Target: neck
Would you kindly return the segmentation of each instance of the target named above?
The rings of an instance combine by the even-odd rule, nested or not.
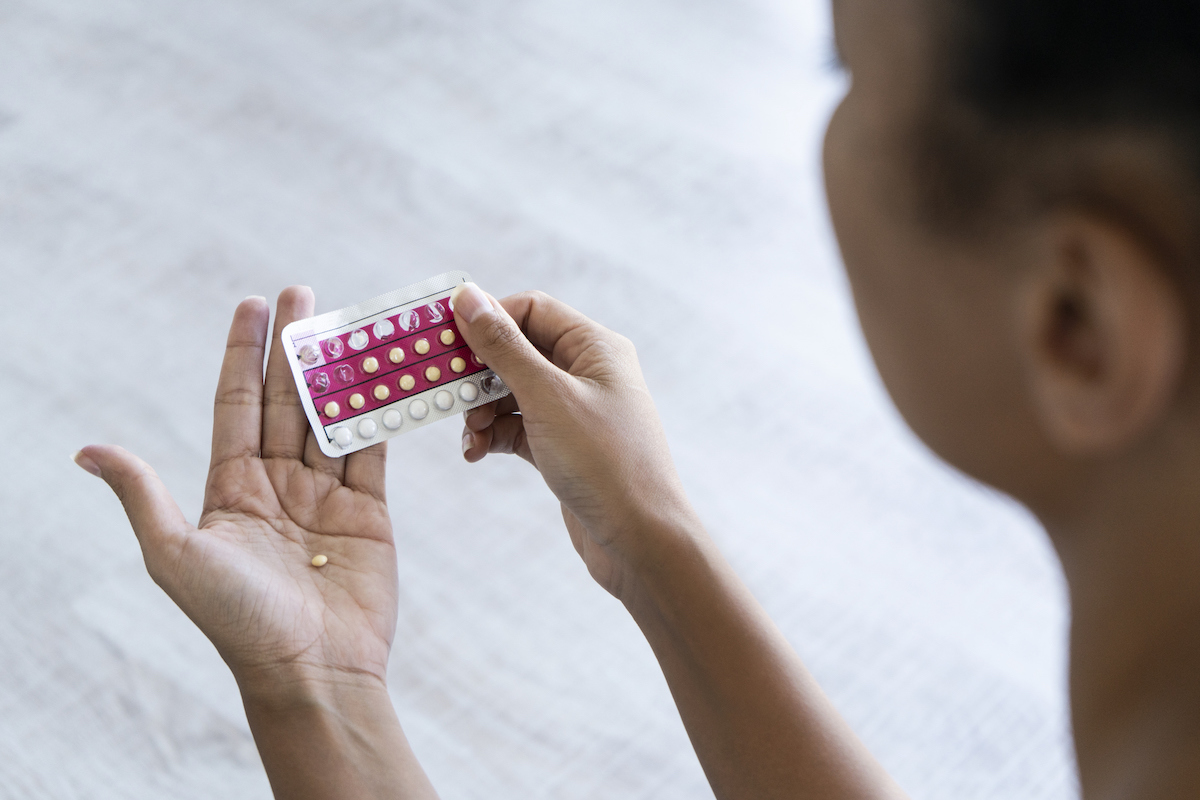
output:
[[[1200,782],[1200,473],[1184,473],[1190,480],[1175,480],[1147,469],[1092,481],[1078,512],[1065,521],[1046,524],[1064,567],[1072,603],[1071,669],[1070,674],[1072,715],[1084,797],[1093,799],[1190,797]]]

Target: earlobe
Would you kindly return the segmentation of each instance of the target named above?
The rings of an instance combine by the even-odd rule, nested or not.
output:
[[[1119,450],[1148,432],[1165,414],[1180,382],[1186,339],[1186,317],[1182,294],[1159,257],[1121,226],[1093,218],[1074,216],[1053,221],[1035,256],[1021,294],[1020,325],[1033,402],[1048,439],[1066,455],[1093,456]]]

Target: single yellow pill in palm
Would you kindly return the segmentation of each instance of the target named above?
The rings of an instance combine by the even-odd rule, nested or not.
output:
[[[452,345],[455,341],[455,334],[453,330],[447,329],[442,331],[439,337],[442,344],[448,346]]]
[[[375,399],[381,402],[387,400],[390,395],[390,391],[388,387],[384,385],[378,385],[374,388],[373,393]]]
[[[402,362],[404,358],[404,353],[402,349],[398,347],[390,349],[388,356],[389,360],[394,364],[398,364]]]
[[[360,393],[356,393],[351,395],[348,402],[351,407],[357,410],[362,408],[365,403],[365,399]]]
[[[430,348],[429,342],[425,339],[421,339],[414,343],[413,348],[416,353],[423,355],[429,352]]]
[[[311,562],[312,566],[317,567],[322,567],[328,563],[328,559],[326,555],[321,554],[312,558]]]
[[[410,375],[404,375],[400,377],[398,385],[403,391],[408,391],[414,388],[415,384],[415,379]]]
[[[372,374],[378,371],[379,367],[379,361],[374,357],[367,357],[362,364],[363,371],[369,374]]]
[[[455,373],[461,373],[465,371],[466,367],[466,361],[460,357],[456,357],[451,360],[450,365],[451,370]]]
[[[441,376],[441,372],[439,368],[435,366],[429,366],[425,372],[425,376],[429,382],[433,383],[438,381]]]
[[[338,403],[334,401],[331,401],[324,406],[324,415],[331,418],[336,418],[340,413],[340,407]]]

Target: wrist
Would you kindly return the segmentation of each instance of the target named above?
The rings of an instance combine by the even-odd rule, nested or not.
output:
[[[388,696],[386,683],[383,678],[373,673],[289,664],[236,669],[234,674],[247,711],[279,712],[342,706],[357,697],[374,701]]]

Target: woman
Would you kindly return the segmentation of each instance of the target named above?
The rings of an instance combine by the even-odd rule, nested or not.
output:
[[[912,428],[945,460],[1025,502],[1042,520],[1062,560],[1073,602],[1071,700],[1083,794],[1089,798],[1192,796],[1200,775],[1200,409],[1194,335],[1200,136],[1200,10],[1158,0],[834,0],[835,28],[853,85],[831,122],[825,145],[830,206],[865,334],[892,397]],[[108,481],[123,501],[153,577],[212,640],[238,678],[250,723],[277,797],[435,797],[401,730],[384,685],[397,608],[395,556],[385,502],[383,446],[333,461],[315,448],[278,343],[278,328],[314,312],[311,291],[294,287],[281,294],[265,380],[261,379],[269,310],[262,298],[248,298],[236,310],[217,393],[212,464],[200,527],[190,527],[150,468],[118,447],[90,446],[77,454],[77,463]],[[708,539],[680,486],[630,342],[543,294],[517,295],[499,303],[469,284],[455,297],[459,328],[472,349],[504,378],[514,395],[468,415],[462,450],[470,462],[490,452],[517,453],[535,465],[562,504],[567,531],[593,577],[627,607],[653,647],[716,796],[724,798],[903,796],[836,713],[795,654]],[[327,567],[311,568],[312,553],[329,554]]]

